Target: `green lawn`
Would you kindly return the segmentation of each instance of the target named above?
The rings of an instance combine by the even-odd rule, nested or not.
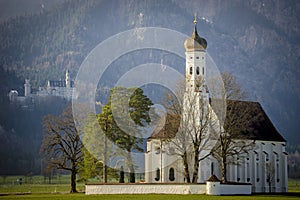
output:
[[[0,200],[5,199],[17,199],[24,200],[28,199],[32,200],[41,199],[58,200],[62,200],[66,199],[71,200],[83,199],[90,200],[96,199],[107,200],[128,200],[141,200],[145,199],[150,200],[166,200],[170,199],[175,200],[203,200],[226,199],[230,200],[249,199],[279,199],[300,199],[300,180],[289,180],[289,194],[285,195],[262,195],[240,196],[221,196],[193,195],[164,195],[160,194],[154,195],[155,194],[147,195],[84,195],[84,184],[82,183],[77,184],[78,191],[81,192],[77,194],[67,194],[70,189],[69,176],[65,176],[57,177],[52,180],[51,184],[48,184],[48,180],[44,180],[44,178],[40,176],[32,177],[29,179],[24,177],[22,185],[21,186],[17,180],[20,178],[16,176],[5,177],[5,180],[2,176],[0,179]]]
[[[263,195],[241,196],[218,196],[196,195],[161,195],[157,194],[145,195],[87,195],[80,193],[82,194],[40,194],[22,195],[18,195],[0,196],[0,199],[10,199],[33,200],[37,199],[50,200],[79,200],[83,199],[88,200],[94,200],[98,199],[105,200],[170,200],[168,199],[177,200],[213,200],[218,199],[218,200],[222,199],[227,200],[225,199],[231,200],[260,199],[264,200],[283,199],[299,199],[300,196],[274,195]]]
[[[41,176],[33,176],[29,178],[23,176],[22,179],[22,183],[20,186],[19,180],[20,176],[16,176],[0,177],[0,194],[7,193],[58,193],[65,192],[63,193],[70,191],[70,176],[68,175],[64,175],[62,176],[55,176],[55,177],[51,179],[51,184],[49,184],[49,179],[45,179]],[[85,189],[84,183],[77,183],[77,188],[79,192],[84,192],[84,187]]]

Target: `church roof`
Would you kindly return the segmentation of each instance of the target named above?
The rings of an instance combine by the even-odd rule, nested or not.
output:
[[[263,109],[259,102],[243,101],[228,100],[227,103],[227,115],[225,120],[229,120],[229,123],[224,123],[229,125],[231,121],[239,120],[245,127],[239,130],[242,130],[238,133],[240,134],[236,134],[236,139],[248,139],[255,140],[272,141],[287,142],[276,129],[271,121]],[[224,127],[226,131],[229,127]],[[246,114],[246,117],[241,116]]]
[[[287,142],[280,134],[276,129],[271,121],[267,115],[264,111],[261,105],[257,102],[246,101],[228,100],[227,103],[227,112],[224,129],[226,130],[235,131],[235,128],[226,127],[226,124],[232,124],[233,121],[238,120],[235,124],[243,126],[243,128],[239,127],[236,129],[238,133],[234,135],[235,139],[244,139],[257,140],[270,141]],[[180,119],[179,115],[167,115],[149,138],[150,139],[168,139],[173,138],[176,134],[178,130],[180,123]]]
[[[216,177],[217,176],[213,174],[209,179],[206,180],[209,182],[220,182],[220,180]]]
[[[180,122],[180,117],[179,115],[171,114],[166,114],[163,118],[162,116],[162,120],[160,120],[158,125],[149,139],[170,139],[174,137],[175,137],[176,133],[177,133]]]

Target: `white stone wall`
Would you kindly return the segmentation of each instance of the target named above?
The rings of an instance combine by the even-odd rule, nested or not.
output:
[[[207,182],[207,184],[169,184],[171,185],[165,184],[132,184],[100,185],[85,185],[85,195],[104,194],[197,194],[220,195],[251,195],[251,185],[239,185],[221,184],[218,182]]]
[[[206,184],[206,194],[211,195],[220,195],[221,193],[221,191],[220,182],[212,182],[208,181]]]
[[[85,190],[85,194],[87,195],[98,194],[151,194],[155,193],[156,194],[205,194],[206,192],[206,185],[204,184],[187,185],[173,184],[169,185],[165,184],[134,184],[130,185],[128,184],[120,185],[122,184],[118,185],[86,185]]]
[[[251,185],[236,185],[224,184],[220,184],[220,194],[223,195],[251,195],[252,191],[251,193]]]

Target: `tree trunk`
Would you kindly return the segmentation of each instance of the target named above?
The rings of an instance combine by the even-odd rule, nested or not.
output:
[[[105,147],[104,145],[104,161],[103,166],[104,170],[103,173],[104,179],[104,183],[107,183],[108,179],[107,176],[108,178],[108,174],[107,159],[107,139],[105,135],[104,139],[105,137],[104,141],[105,139],[104,143]]]
[[[194,167],[193,171],[194,169],[193,176],[193,183],[197,183],[198,179],[199,165],[199,151],[195,150],[194,159]]]
[[[130,178],[129,182],[131,183],[135,183],[135,174],[133,165],[131,165],[130,170]]]
[[[107,165],[107,138],[105,134],[104,139],[104,147],[103,162],[103,178],[104,183],[107,183],[107,170],[108,172]],[[107,133],[108,131],[108,123],[106,120],[105,125],[105,129]]]
[[[222,157],[222,183],[226,183],[227,181],[227,159],[224,157]]]
[[[71,191],[69,192],[74,193],[78,192],[77,191],[76,188],[76,177],[77,171],[75,167],[75,164],[72,164],[71,177]]]
[[[124,173],[124,169],[122,165],[120,171],[120,176],[119,183],[124,183],[125,181]]]
[[[127,152],[128,150],[127,156],[129,171],[129,182],[131,183],[135,183],[135,175],[133,161],[131,155],[131,153],[128,149]]]
[[[182,158],[183,159],[184,171],[184,176],[186,180],[187,183],[190,183],[191,182],[190,178],[189,169],[187,158],[187,153],[185,152]]]

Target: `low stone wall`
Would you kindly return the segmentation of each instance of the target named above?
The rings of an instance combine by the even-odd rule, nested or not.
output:
[[[85,186],[85,195],[100,194],[198,194],[219,195],[251,195],[252,190],[252,186],[249,184],[221,184],[218,182],[207,182],[207,184],[89,184]]]
[[[220,194],[223,195],[251,195],[252,191],[252,185],[248,184],[241,185],[221,184],[220,185]]]
[[[87,195],[98,194],[155,194],[205,194],[206,192],[206,185],[204,184],[112,184],[98,185],[94,185],[90,184],[92,185],[86,185],[85,188],[85,194]]]

